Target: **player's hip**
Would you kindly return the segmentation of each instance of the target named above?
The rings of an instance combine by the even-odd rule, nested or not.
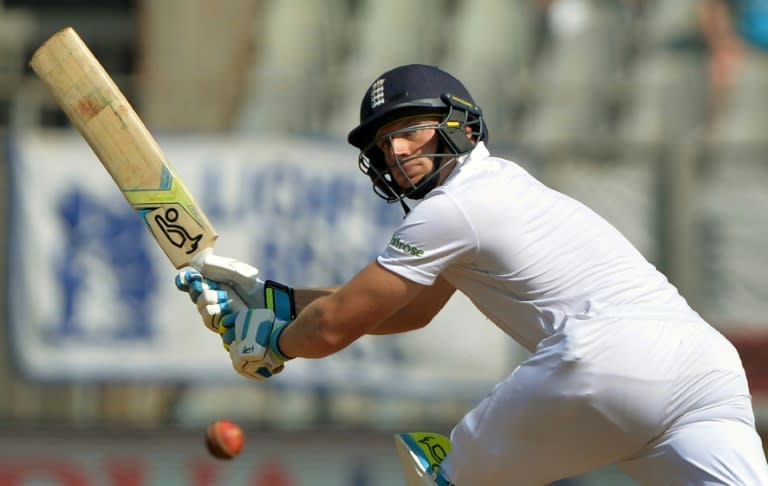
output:
[[[709,410],[719,418],[745,418],[740,406],[728,407],[730,403],[741,403],[749,394],[746,378],[738,353],[724,337],[705,322],[696,320],[624,319],[603,317],[566,324],[558,334],[544,340],[526,365],[546,368],[548,376],[559,376],[555,399],[585,400],[624,430],[636,430],[642,435],[660,433],[682,418]]]
[[[738,375],[744,375],[742,363],[734,346],[717,330],[695,315],[659,314],[652,315],[602,315],[567,319],[558,333],[543,340],[536,350],[546,353],[553,351],[565,363],[576,362],[596,373],[620,374],[629,378],[671,380],[676,380],[690,376],[697,376],[705,372],[730,371]]]
[[[543,340],[535,352],[501,383],[457,425],[453,433],[454,452],[447,464],[455,474],[491,478],[474,484],[498,484],[497,478],[516,477],[538,485],[632,457],[682,419],[702,419],[707,412],[709,418],[749,422],[750,414],[746,383],[737,357],[734,365],[731,346],[721,336],[707,329],[704,323],[677,326],[653,321],[635,322],[605,319],[594,319],[565,326],[557,333]],[[724,354],[722,358],[708,359],[711,353]]]

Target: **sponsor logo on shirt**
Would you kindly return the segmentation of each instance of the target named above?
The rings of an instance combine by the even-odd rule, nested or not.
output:
[[[424,255],[424,250],[417,247],[401,240],[397,236],[393,236],[389,242],[389,246],[410,255],[418,257]]]

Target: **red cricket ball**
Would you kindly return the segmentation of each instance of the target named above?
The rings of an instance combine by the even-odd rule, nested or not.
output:
[[[237,456],[242,450],[244,443],[244,434],[240,426],[233,421],[221,419],[211,423],[207,428],[205,444],[207,449],[212,456],[218,459],[225,460],[230,460]]]

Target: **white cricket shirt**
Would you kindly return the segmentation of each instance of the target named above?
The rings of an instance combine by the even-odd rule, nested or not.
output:
[[[542,184],[514,162],[491,156],[482,141],[470,154],[459,161],[445,182],[430,192],[407,216],[395,231],[387,247],[378,260],[382,266],[416,283],[431,285],[440,274],[462,292],[493,322],[527,349],[533,351],[540,340],[554,333],[568,317],[614,314],[650,315],[665,314],[698,317],[664,276],[653,267],[616,228],[583,204]]]

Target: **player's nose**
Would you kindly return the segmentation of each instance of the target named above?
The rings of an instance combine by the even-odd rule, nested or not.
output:
[[[410,155],[411,155],[412,151],[411,143],[404,137],[394,136],[391,140],[391,148],[392,152],[396,157],[401,159]]]

